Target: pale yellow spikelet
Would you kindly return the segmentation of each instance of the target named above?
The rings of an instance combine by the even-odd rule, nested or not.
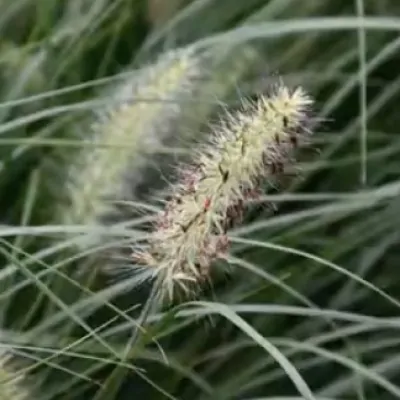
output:
[[[31,400],[30,394],[24,386],[24,376],[20,374],[15,370],[13,369],[12,362],[12,357],[8,354],[1,350],[0,351],[0,400]]]
[[[307,125],[312,100],[300,87],[291,91],[280,82],[268,97],[261,96],[255,103],[248,102],[244,104],[243,110],[234,115],[228,114],[215,130],[211,142],[197,152],[193,165],[182,167],[180,181],[171,187],[171,197],[150,236],[147,245],[133,252],[134,259],[138,264],[152,268],[155,276],[161,280],[163,287],[169,296],[173,295],[174,289],[179,286],[186,290],[190,287],[208,278],[210,265],[216,259],[224,257],[228,248],[227,228],[243,214],[245,201],[256,194],[263,179],[273,179],[292,159],[295,148],[304,143],[309,131]]]
[[[62,210],[63,223],[94,225],[98,223],[100,218],[113,209],[113,200],[131,200],[132,189],[140,182],[142,170],[152,155],[158,151],[165,138],[174,134],[174,121],[178,121],[182,108],[182,104],[190,94],[195,81],[199,74],[199,57],[190,49],[180,49],[161,56],[156,63],[140,70],[134,77],[123,82],[112,94],[112,103],[109,109],[98,111],[98,118],[88,139],[92,145],[85,147],[72,164],[69,173],[68,186],[69,208]],[[124,181],[129,177],[129,182]]]

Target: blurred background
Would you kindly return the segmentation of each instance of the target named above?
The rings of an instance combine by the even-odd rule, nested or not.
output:
[[[400,272],[400,204],[400,112],[400,1],[390,0],[0,0],[0,397],[5,399],[84,400],[162,399],[267,400],[400,399]],[[265,95],[280,78],[290,87],[301,86],[315,99],[315,113],[320,122],[314,131],[311,149],[298,153],[298,162],[278,186],[266,186],[262,199],[249,207],[243,224],[232,230],[231,262],[216,264],[210,283],[192,299],[182,299],[145,315],[151,289],[136,273],[129,257],[131,245],[146,233],[151,215],[163,206],[157,199],[174,175],[174,164],[189,159],[224,112],[236,110],[243,100]]]

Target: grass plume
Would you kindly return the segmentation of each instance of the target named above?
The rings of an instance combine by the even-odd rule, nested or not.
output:
[[[159,218],[146,247],[134,251],[134,260],[141,264],[154,269],[154,274],[160,278],[167,294],[172,297],[176,285],[188,291],[188,284],[201,282],[208,277],[211,263],[225,254],[228,249],[227,229],[240,218],[244,211],[244,204],[248,199],[258,195],[260,184],[265,179],[269,180],[281,173],[292,158],[294,149],[304,142],[309,133],[308,125],[309,111],[312,101],[301,87],[291,90],[279,82],[268,97],[261,96],[255,103],[244,102],[242,111],[232,115],[228,114],[215,130],[210,143],[196,152],[194,164],[182,167],[179,172],[180,180],[171,189],[171,196]]]
[[[183,108],[181,103],[189,98],[194,83],[200,72],[199,58],[191,49],[181,49],[169,53],[160,57],[157,62],[142,69],[130,79],[125,80],[111,95],[112,103],[108,109],[102,109],[97,112],[98,118],[88,139],[94,145],[86,147],[78,154],[69,171],[68,188],[69,206],[61,211],[63,223],[95,225],[105,216],[113,212],[115,206],[112,201],[132,199],[131,193],[141,181],[141,172],[151,158],[151,154],[157,153],[165,138],[174,134],[174,124],[179,118]]]

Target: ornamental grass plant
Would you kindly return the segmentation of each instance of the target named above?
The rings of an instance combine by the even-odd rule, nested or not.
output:
[[[400,3],[396,0],[313,1],[285,0],[77,0],[66,2],[23,0],[3,0],[0,4],[0,372],[0,400],[83,400],[172,399],[187,400],[385,400],[400,399],[399,247],[400,143],[398,139],[400,88]]]

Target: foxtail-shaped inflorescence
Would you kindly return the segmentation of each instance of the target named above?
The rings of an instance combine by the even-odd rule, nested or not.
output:
[[[30,393],[27,389],[24,384],[24,376],[17,372],[13,367],[12,355],[0,350],[0,400],[33,400]]]
[[[242,109],[234,114],[227,113],[225,118],[215,127],[209,143],[197,150],[192,165],[180,167],[178,182],[171,186],[170,197],[158,219],[145,244],[136,246],[133,253],[135,268],[142,267],[151,269],[163,288],[163,294],[172,297],[176,288],[182,288],[187,292],[209,279],[211,266],[214,261],[225,257],[228,251],[229,245],[227,230],[242,218],[247,200],[259,196],[262,183],[275,181],[294,160],[294,149],[307,143],[311,128],[310,124],[312,100],[300,86],[291,90],[280,81],[272,90],[269,96],[261,96],[255,101],[244,101]]]
[[[164,139],[175,133],[175,124],[183,111],[183,105],[191,98],[192,92],[201,73],[200,63],[202,58],[189,47],[172,51],[161,56],[155,63],[140,70],[131,78],[127,79],[110,93],[112,104],[107,108],[98,110],[97,119],[89,136],[84,137],[90,145],[84,147],[70,167],[67,188],[70,205],[60,210],[63,223],[74,225],[78,224],[95,225],[115,209],[114,200],[132,200],[132,192],[142,179],[142,171],[154,154],[160,151]]]

